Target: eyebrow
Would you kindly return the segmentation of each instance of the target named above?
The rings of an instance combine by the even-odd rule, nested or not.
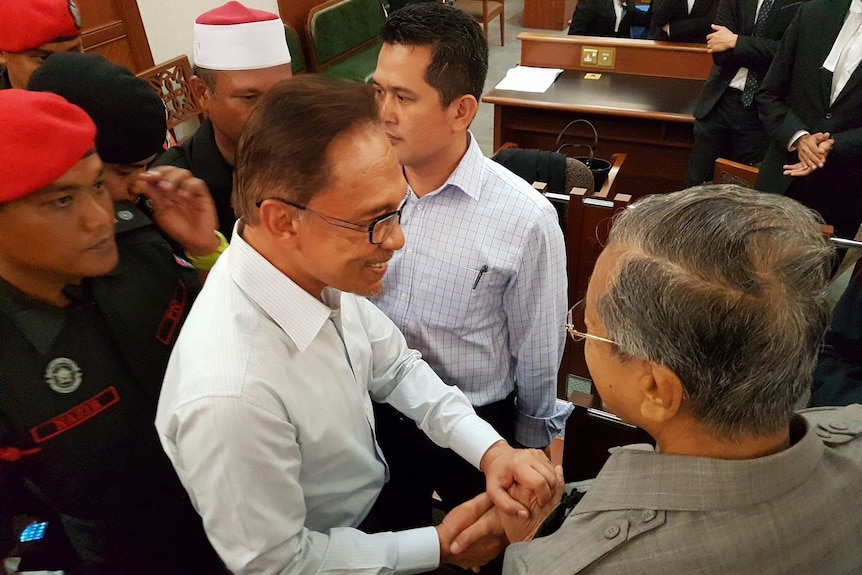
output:
[[[405,87],[399,86],[393,86],[388,89],[394,92],[415,97],[417,93]],[[378,82],[374,80],[372,80],[373,85],[381,88],[382,89],[387,89]]]
[[[54,184],[50,184],[37,193],[39,195],[62,192],[73,191],[84,187],[80,185],[70,184],[59,186],[54,186]],[[94,181],[98,181],[100,179],[104,177],[105,167],[104,169],[104,165],[96,177]]]
[[[385,214],[390,213],[397,210],[407,198],[407,194],[406,192],[399,202],[394,210],[390,209],[388,205],[374,207],[362,213],[358,218],[359,219],[371,220],[375,218]]]

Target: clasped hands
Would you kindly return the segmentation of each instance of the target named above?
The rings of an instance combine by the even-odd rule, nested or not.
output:
[[[799,137],[796,142],[797,150],[799,161],[794,164],[788,164],[783,166],[783,175],[787,176],[800,177],[807,176],[815,170],[824,166],[828,155],[834,146],[835,141],[828,132],[819,132],[812,134],[807,134]]]
[[[485,473],[487,481],[487,491],[453,509],[436,528],[440,539],[441,563],[450,563],[475,570],[501,553],[509,543],[529,540],[547,516],[559,504],[564,488],[562,469],[553,467],[545,454],[538,449],[513,449],[502,441],[493,445],[483,457],[480,466]]]

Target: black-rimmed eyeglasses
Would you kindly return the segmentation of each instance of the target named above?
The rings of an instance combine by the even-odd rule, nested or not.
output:
[[[257,202],[255,206],[259,208],[263,202],[269,199],[277,201],[303,211],[307,211],[316,215],[329,224],[334,226],[368,233],[369,242],[373,245],[382,244],[391,234],[400,222],[402,212],[407,200],[406,194],[398,210],[386,213],[374,219],[368,224],[354,222],[327,215],[303,205],[278,197],[266,198]]]

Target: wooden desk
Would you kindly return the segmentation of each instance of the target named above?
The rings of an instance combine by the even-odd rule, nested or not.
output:
[[[567,23],[572,17],[578,0],[524,0],[523,19],[523,27],[528,28],[532,28],[554,30],[560,31],[567,27]]]
[[[546,93],[541,94],[493,89],[482,100],[494,105],[494,148],[505,142],[516,142],[520,147],[553,150],[556,136],[568,122],[577,118],[587,119],[595,125],[599,136],[598,157],[608,159],[613,151],[627,154],[626,169],[617,180],[616,191],[637,197],[649,193],[669,192],[679,189],[686,173],[693,140],[693,111],[704,82],[700,80],[644,76],[604,72],[599,80],[586,80],[582,71],[566,70]],[[568,143],[592,143],[592,134],[587,126],[575,125],[562,141]],[[569,155],[584,155],[585,148],[567,148]]]

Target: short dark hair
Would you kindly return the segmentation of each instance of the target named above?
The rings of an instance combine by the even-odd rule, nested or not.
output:
[[[232,204],[237,216],[252,224],[257,222],[256,204],[264,199],[278,197],[305,204],[327,185],[331,174],[326,155],[330,145],[338,136],[365,126],[371,128],[380,125],[374,90],[369,84],[351,82],[322,75],[305,75],[280,82],[264,95],[244,128],[236,153]]]
[[[433,2],[411,4],[392,13],[381,29],[380,36],[383,43],[410,46],[429,46],[432,50],[432,59],[426,71],[425,81],[440,92],[442,104],[447,106],[458,97],[466,94],[473,95],[479,102],[483,91],[488,69],[488,45],[481,28],[471,16],[454,7]]]
[[[197,76],[210,92],[214,94],[217,79],[216,77],[217,71],[201,67],[194,65],[192,69],[193,75]]]

